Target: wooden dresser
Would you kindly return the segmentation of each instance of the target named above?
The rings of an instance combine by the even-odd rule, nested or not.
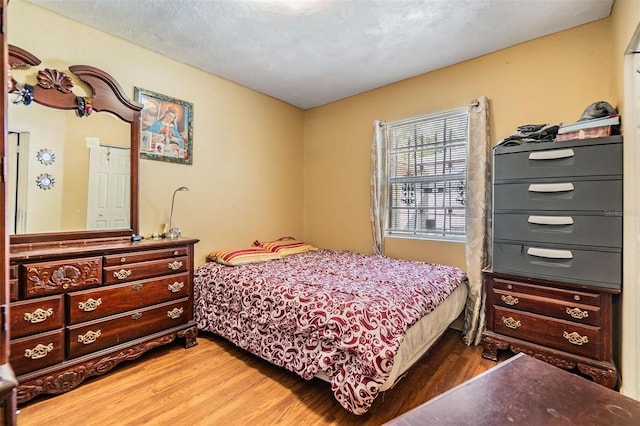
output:
[[[494,148],[493,195],[493,267],[485,272],[487,299],[487,325],[482,340],[484,357],[497,360],[497,349],[509,349],[514,352],[523,352],[565,369],[576,369],[603,385],[614,389],[619,379],[614,362],[614,300],[621,291],[622,271],[622,139],[620,135],[607,138],[526,144],[514,147],[498,147]]]
[[[184,338],[186,348],[196,345],[197,330],[193,317],[193,256],[195,239],[172,239],[144,240],[137,242],[117,239],[65,242],[57,246],[47,243],[40,247],[36,244],[12,245],[10,254],[11,298],[10,331],[11,364],[18,379],[18,404],[27,401],[40,394],[57,394],[73,389],[89,377],[104,374],[122,361],[134,359],[153,347],[172,342],[177,337]]]

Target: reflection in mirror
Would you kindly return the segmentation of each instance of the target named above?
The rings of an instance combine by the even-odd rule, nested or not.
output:
[[[10,94],[8,111],[9,145],[9,231],[14,234],[130,228],[130,125],[109,113],[95,113],[88,117],[78,118],[72,111],[49,108],[33,102],[28,106],[13,103]],[[55,183],[49,190],[42,190],[37,183],[37,177],[43,174],[52,175]],[[38,153],[43,150],[55,153],[55,162],[40,162]]]

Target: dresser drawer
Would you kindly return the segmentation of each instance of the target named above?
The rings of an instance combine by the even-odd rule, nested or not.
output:
[[[19,288],[18,273],[19,275],[18,265],[13,264],[9,266],[9,293],[10,301],[14,301],[19,299]]]
[[[155,278],[110,286],[91,290],[69,293],[69,323],[74,324],[139,308],[188,296],[190,285],[188,272],[160,278]]]
[[[494,243],[493,252],[493,271],[505,273],[585,284],[602,287],[619,289],[621,285],[622,261],[620,251],[602,251],[568,248],[498,243]]]
[[[494,211],[497,213],[505,210],[534,212],[535,211],[594,211],[599,212],[603,215],[608,214],[619,214],[622,209],[622,180],[605,180],[595,181],[566,179],[561,180],[537,182],[494,184]]]
[[[528,214],[514,213],[494,213],[494,240],[527,241],[527,242],[548,243],[619,248],[622,247],[622,217],[614,215],[582,215],[563,212],[557,212],[557,214],[544,214],[532,213]]]
[[[555,142],[542,145],[531,146],[525,151],[516,152],[518,147],[509,152],[509,148],[495,148],[494,178],[496,181],[513,179],[557,177],[568,176],[596,176],[621,175],[623,170],[622,163],[623,156],[621,143],[593,144],[578,146]]]
[[[63,295],[56,295],[37,299],[11,303],[10,309],[11,317],[10,330],[11,339],[63,327]]]
[[[110,284],[133,281],[170,274],[185,272],[189,271],[189,258],[184,256],[173,258],[165,258],[157,260],[108,267],[104,267],[105,283]]]
[[[96,286],[102,283],[102,257],[94,257],[92,258],[70,259],[59,261],[51,261],[39,263],[31,263],[21,265],[22,273],[24,284],[25,297],[34,297],[49,294],[61,293],[69,290]]]
[[[175,257],[187,256],[187,247],[177,247],[168,249],[152,250],[139,252],[121,253],[122,254],[104,256],[104,266],[115,266],[130,263],[135,263],[168,258]]]
[[[186,324],[188,320],[188,299],[184,298],[178,301],[161,304],[89,322],[67,327],[69,338],[69,346],[68,351],[69,357],[73,358],[116,345],[179,325]]]
[[[602,360],[603,356],[601,327],[577,324],[540,315],[495,306],[494,330],[498,333],[557,349],[595,359]]]
[[[13,340],[10,343],[10,359],[11,365],[16,375],[20,375],[62,362],[64,355],[64,329],[57,330],[36,335]]]
[[[494,289],[494,303],[499,306],[508,307],[517,310],[535,313],[582,324],[597,326],[601,326],[600,307],[569,302],[509,291],[505,291],[498,289]]]
[[[492,278],[490,282],[494,291],[496,290],[511,291],[524,294],[546,298],[550,298],[571,303],[578,303],[595,307],[601,306],[602,302],[600,293],[565,289],[535,284],[531,284],[502,278]]]

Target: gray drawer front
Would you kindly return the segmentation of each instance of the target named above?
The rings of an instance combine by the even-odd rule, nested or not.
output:
[[[555,143],[554,149],[548,149],[495,155],[494,176],[495,181],[512,179],[575,176],[595,176],[622,175],[622,144],[615,144],[569,147],[565,146],[561,143]]]
[[[559,181],[542,183],[535,182],[499,184],[494,186],[494,211],[509,210],[517,210],[538,211],[542,210],[553,211],[562,210],[591,211],[603,212],[601,214],[618,214],[622,209],[622,180],[582,181],[574,181],[568,179]]]
[[[504,240],[591,246],[618,248],[622,247],[622,216],[595,215],[591,216],[570,214],[565,212],[556,212],[552,215],[535,213],[528,214],[506,213],[498,213],[494,215],[494,240]]]
[[[529,245],[495,243],[493,251],[493,270],[497,272],[510,273],[552,280],[560,280],[609,288],[620,288],[621,282],[621,253],[560,248],[553,248]]]

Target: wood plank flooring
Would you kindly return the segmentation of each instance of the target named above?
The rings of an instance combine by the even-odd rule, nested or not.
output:
[[[186,351],[179,342],[153,350],[133,362],[123,363],[107,375],[89,380],[74,390],[61,395],[36,399],[19,407],[18,422],[20,426],[131,425],[289,425],[379,425],[486,370],[497,364],[481,358],[481,347],[468,347],[461,342],[459,331],[449,329],[431,351],[417,363],[396,386],[378,397],[367,414],[358,416],[349,413],[336,402],[328,383],[317,379],[306,381],[294,374],[270,364],[211,334],[201,334],[198,338],[199,345]]]

